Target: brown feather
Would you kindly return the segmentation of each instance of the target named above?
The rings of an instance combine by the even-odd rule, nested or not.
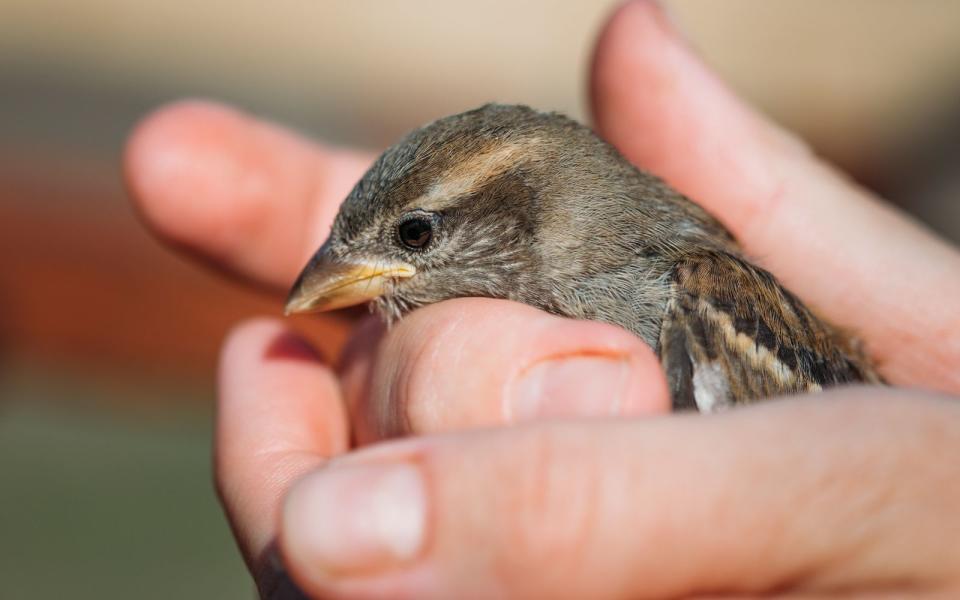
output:
[[[722,251],[700,251],[679,262],[672,273],[673,292],[661,330],[659,351],[677,408],[716,409],[778,395],[814,391],[830,386],[858,382],[878,382],[879,378],[853,339],[816,318],[795,296],[781,286],[772,275],[731,253]],[[723,385],[712,388],[697,375],[716,371],[724,375]]]

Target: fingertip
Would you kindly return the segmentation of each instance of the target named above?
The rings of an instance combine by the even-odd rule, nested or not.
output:
[[[221,366],[248,370],[260,363],[283,362],[302,363],[327,368],[323,356],[313,345],[281,319],[269,317],[255,317],[242,322],[234,326],[225,336],[221,356]]]
[[[237,110],[213,102],[188,99],[162,107],[139,123],[132,133],[124,155],[124,174],[131,197],[145,224],[164,241],[198,254],[243,277],[282,287],[290,283],[311,247],[322,241],[341,199],[343,181],[355,181],[361,160],[349,152],[337,152],[314,146],[283,128],[252,118]]]
[[[273,460],[280,460],[285,452],[294,455],[328,456],[345,451],[348,443],[348,429],[338,382],[333,372],[309,343],[279,320],[258,317],[238,325],[225,340],[219,368],[219,395],[217,415],[217,460],[221,471],[233,473],[246,471],[253,457],[266,448],[271,448]],[[259,477],[268,478],[273,474],[263,473]]]
[[[262,345],[262,341],[278,335],[289,334],[288,330],[281,319],[269,317],[256,317],[241,322],[234,326],[224,337],[223,352],[224,362],[230,362],[234,354],[247,352],[247,348],[255,348]]]
[[[162,237],[176,243],[195,244],[198,239],[223,227],[225,204],[231,194],[228,188],[239,178],[238,166],[231,155],[244,144],[245,119],[237,110],[206,100],[183,100],[161,107],[139,122],[131,134],[124,153],[124,172],[128,188],[135,204],[148,226]]]
[[[647,0],[634,0],[623,4],[613,12],[597,39],[591,69],[590,94],[593,116],[599,132],[637,165],[671,179],[676,176],[674,161],[688,158],[703,142],[699,120],[723,107],[718,97],[719,86],[702,66],[658,3]]]
[[[238,325],[226,336],[221,356],[219,374],[222,413],[229,417],[236,415],[249,416],[248,411],[272,410],[271,421],[284,427],[283,418],[287,415],[296,417],[297,410],[314,416],[321,405],[314,401],[319,394],[324,400],[323,404],[341,413],[339,384],[330,366],[325,363],[320,353],[305,339],[281,320],[270,318],[254,318]],[[250,423],[251,431],[262,424]]]
[[[639,95],[657,93],[657,85],[664,82],[656,78],[646,78],[641,75],[652,73],[643,62],[650,48],[657,48],[662,52],[669,50],[674,40],[672,28],[659,3],[651,0],[630,0],[619,5],[611,13],[598,34],[592,56],[589,93],[593,117],[598,128],[603,134],[616,133],[615,124],[623,116],[613,109],[623,108],[622,104]]]

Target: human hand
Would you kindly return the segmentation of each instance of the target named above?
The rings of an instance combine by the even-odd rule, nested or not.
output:
[[[768,548],[795,543],[797,562],[758,568],[755,548],[711,533],[708,520],[672,521],[677,553],[658,552],[666,541],[646,529],[690,502],[691,515],[712,508],[730,524],[773,535],[793,503],[771,495],[784,481],[764,481],[741,458],[757,453],[782,473],[817,464],[823,469],[785,489],[820,497],[822,479],[851,475],[839,442],[861,443],[863,462],[892,468],[885,478],[852,480],[855,490],[838,490],[833,513],[810,512],[813,522],[831,524],[857,506],[861,487],[871,494],[892,482],[902,483],[916,512],[937,514],[926,493],[943,473],[918,479],[911,461],[873,452],[876,444],[921,436],[928,452],[955,449],[956,440],[928,434],[931,421],[956,419],[948,406],[931,399],[882,411],[867,422],[892,431],[871,446],[867,429],[837,432],[837,445],[823,444],[812,433],[831,422],[861,421],[864,404],[806,400],[803,409],[774,407],[699,421],[670,417],[645,423],[556,425],[418,441],[425,449],[410,449],[414,473],[430,473],[428,543],[412,570],[396,569],[387,577],[332,577],[332,563],[305,536],[332,524],[309,519],[323,507],[301,499],[353,469],[342,465],[317,471],[291,499],[283,529],[275,519],[291,482],[348,449],[349,431],[342,398],[350,405],[361,441],[562,414],[637,414],[666,411],[666,392],[652,352],[621,331],[601,324],[564,321],[512,303],[465,299],[426,308],[407,317],[377,346],[371,324],[359,333],[341,383],[291,333],[275,322],[254,322],[233,335],[223,357],[217,448],[218,485],[239,542],[263,589],[270,586],[262,556],[280,530],[288,563],[309,592],[332,593],[378,589],[384,594],[442,595],[452,584],[540,596],[554,586],[572,596],[587,588],[595,595],[664,595],[665,590],[750,592],[819,583],[851,586],[878,581],[814,567],[832,564],[829,551],[850,547],[828,536],[755,536]],[[960,324],[956,311],[958,258],[954,250],[837,177],[783,134],[737,103],[691,56],[652,6],[636,2],[620,12],[602,36],[594,67],[593,99],[600,131],[640,165],[661,175],[723,219],[751,255],[830,320],[858,330],[891,382],[959,391]],[[339,201],[371,157],[314,146],[217,106],[192,104],[169,108],[145,122],[131,141],[127,165],[130,185],[147,220],[163,237],[249,279],[279,287],[287,285],[325,234]],[[557,513],[585,484],[609,479],[644,484],[642,494],[628,498],[633,516],[597,505],[572,507],[586,537],[564,536]],[[508,386],[557,356],[570,358],[568,376],[540,378],[541,413]],[[707,448],[703,461],[736,457],[717,485],[706,486],[704,464],[673,454],[686,447]],[[904,586],[934,581],[890,553],[892,566],[882,576],[910,571]],[[888,551],[902,531],[880,530],[868,550]],[[817,453],[798,454],[786,441],[793,430],[799,443],[817,439]],[[338,557],[358,564],[365,548],[342,543]],[[760,415],[773,443],[742,423]],[[403,445],[378,450],[385,458],[405,451]],[[729,582],[710,577],[711,569],[729,571]],[[716,558],[729,554],[741,562],[730,568]],[[596,548],[624,549],[618,561]],[[490,535],[480,544],[466,536],[476,530]],[[663,446],[631,446],[651,436]],[[577,554],[597,559],[569,568]],[[940,484],[943,497],[956,499],[956,491]],[[684,494],[694,485],[700,506]],[[548,483],[540,497],[530,482]],[[696,441],[705,436],[728,452]],[[463,528],[443,517],[461,514]],[[892,505],[880,501],[873,520]],[[599,374],[610,362],[617,377]],[[647,551],[631,541],[657,542]],[[551,520],[536,519],[537,505]],[[492,515],[489,505],[510,508]],[[656,473],[656,486],[641,473]],[[555,544],[555,553],[536,552]]]

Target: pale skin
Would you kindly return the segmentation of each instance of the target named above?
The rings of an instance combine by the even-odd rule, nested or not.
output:
[[[215,464],[217,486],[240,549],[265,594],[277,586],[267,558],[277,547],[293,579],[312,597],[463,597],[636,598],[731,596],[952,596],[960,593],[960,405],[948,397],[960,391],[960,252],[820,163],[795,139],[741,103],[702,65],[653,4],[632,1],[613,15],[597,43],[591,83],[594,118],[599,131],[637,164],[662,176],[725,222],[747,251],[826,318],[858,332],[895,389],[850,388],[711,416],[669,415],[665,383],[652,350],[622,330],[597,323],[568,321],[510,302],[475,299],[449,301],[415,311],[386,333],[373,322],[361,322],[342,370],[326,364],[280,319],[262,319],[239,325],[225,343],[220,368]],[[126,152],[129,188],[146,222],[162,239],[251,282],[284,291],[325,236],[340,201],[373,158],[371,154],[319,145],[220,105],[187,101],[162,109],[139,125]],[[389,499],[394,536],[384,543],[369,526],[372,497]],[[525,385],[523,375],[538,374],[549,358],[567,358],[561,369]]]

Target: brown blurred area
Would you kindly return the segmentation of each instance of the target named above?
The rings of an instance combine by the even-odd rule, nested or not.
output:
[[[585,0],[467,3],[427,0],[376,2],[372,0],[139,2],[120,0],[0,0],[0,515],[23,514],[22,524],[0,521],[0,579],[31,597],[59,597],[56,585],[27,576],[44,573],[51,553],[67,562],[72,538],[60,528],[38,533],[27,526],[38,509],[53,524],[65,513],[48,498],[80,495],[143,535],[183,535],[168,551],[197,550],[195,523],[179,531],[180,516],[213,523],[207,549],[170,568],[174,574],[210,575],[183,595],[161,571],[150,571],[123,551],[123,539],[90,524],[95,552],[88,569],[75,566],[75,577],[122,563],[142,573],[105,592],[92,577],[89,596],[70,587],[72,597],[132,597],[116,590],[138,590],[137,597],[228,597],[246,582],[206,484],[209,410],[217,348],[232,323],[256,314],[280,314],[280,297],[246,288],[161,247],[138,222],[125,193],[119,164],[125,137],[138,119],[166,101],[199,96],[219,99],[330,142],[380,148],[422,122],[488,101],[521,102],[587,119],[585,85],[592,41],[614,2]],[[960,3],[935,0],[780,0],[678,0],[665,2],[699,53],[742,95],[807,140],[815,150],[955,241],[960,233]],[[344,342],[345,328],[337,317],[301,322],[330,355]],[[117,473],[144,484],[141,496],[113,483]],[[165,509],[170,521],[162,531],[143,523]],[[44,545],[13,545],[7,527]],[[91,475],[73,487],[61,487],[75,471]],[[207,503],[194,512],[194,492]]]

